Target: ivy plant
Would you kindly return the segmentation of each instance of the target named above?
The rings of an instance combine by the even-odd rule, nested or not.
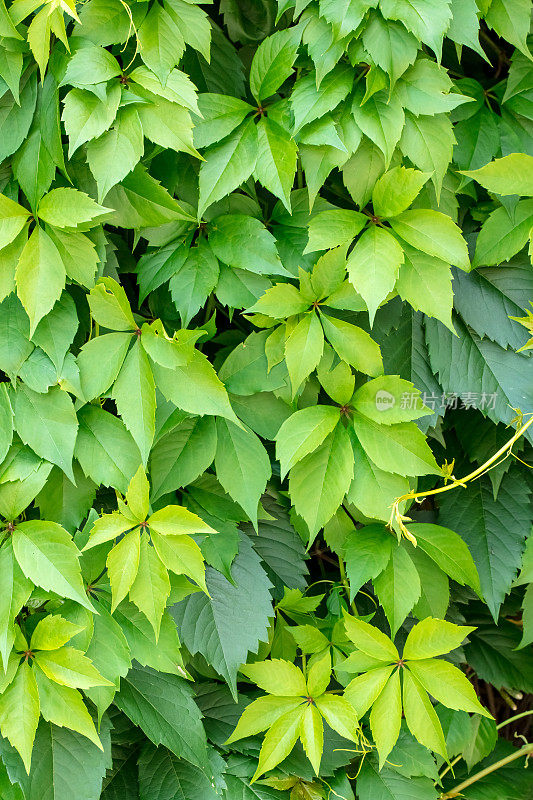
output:
[[[533,59],[530,0],[166,0],[0,0],[0,797],[4,800],[417,800],[529,798],[533,632]]]

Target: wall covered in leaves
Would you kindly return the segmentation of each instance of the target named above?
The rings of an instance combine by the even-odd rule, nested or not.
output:
[[[0,797],[4,800],[430,800],[460,795],[472,800],[533,799],[533,773],[527,767],[533,686],[533,472],[533,267],[533,77],[530,0],[278,0],[222,0],[200,6],[192,0],[0,0]]]

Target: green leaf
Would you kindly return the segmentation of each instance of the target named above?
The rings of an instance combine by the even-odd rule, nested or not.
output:
[[[377,759],[365,759],[358,777],[358,793],[361,800],[436,800],[438,795],[432,779],[427,777],[405,777],[399,773],[395,767],[384,766],[380,771],[378,768]]]
[[[58,523],[33,520],[18,524],[12,538],[15,557],[24,575],[40,588],[53,591],[63,597],[72,599],[92,611],[93,608],[84,589],[78,560],[80,554],[70,535]]]
[[[219,260],[230,266],[249,270],[259,274],[287,274],[279,258],[274,237],[259,220],[245,214],[229,214],[214,219],[209,226],[209,243],[212,250]]]
[[[267,729],[278,719],[286,713],[302,706],[303,698],[296,696],[290,696],[286,697],[273,695],[266,695],[258,698],[247,705],[240,717],[236,727],[225,744],[230,744],[243,738],[254,735]]]
[[[177,152],[182,152],[201,158],[193,145],[193,123],[189,111],[173,102],[160,97],[150,96],[151,103],[139,105],[138,113],[144,135],[154,143],[165,148],[171,148]]]
[[[289,212],[291,208],[290,195],[296,171],[297,159],[297,146],[285,128],[267,117],[262,117],[257,126],[258,145],[257,160],[254,170],[254,176],[264,187],[281,200]]]
[[[45,394],[38,393],[20,383],[14,399],[15,426],[22,441],[30,446],[37,454],[60,467],[70,479],[74,480],[72,468],[72,461],[78,426],[73,404],[68,394],[57,387],[53,387]]]
[[[404,259],[402,247],[394,237],[383,228],[373,225],[363,233],[348,257],[347,266],[350,280],[356,290],[363,298],[367,306],[371,325],[373,324],[375,314],[378,307],[394,288],[400,267]]]
[[[365,382],[354,394],[351,402],[356,410],[368,418],[385,425],[411,421],[432,412],[424,406],[419,392],[412,383],[392,375],[387,375]]]
[[[204,304],[217,283],[219,275],[219,267],[217,259],[205,239],[201,239],[196,247],[190,249],[189,254],[185,262],[170,280],[169,287],[174,304],[180,315],[184,327],[188,326],[191,320]]]
[[[152,530],[151,537],[152,543],[162,563],[177,575],[185,575],[194,580],[205,592],[205,568],[203,556],[199,547],[191,537],[182,535],[162,535]]]
[[[53,308],[46,316],[42,318],[31,338],[50,358],[58,372],[62,369],[66,355],[73,341],[78,328],[78,319],[74,302],[68,292],[64,292]]]
[[[240,671],[254,683],[267,693],[282,697],[306,696],[307,691],[305,678],[301,670],[293,664],[287,661],[278,659],[265,661],[243,666]]]
[[[461,234],[460,230],[449,217],[439,212],[427,209],[415,209],[401,213],[390,221],[393,230],[415,248],[468,271],[470,266],[466,243]]]
[[[350,432],[355,461],[357,467],[354,471],[354,477],[346,498],[352,503],[368,518],[381,520],[388,522],[390,518],[391,505],[398,498],[409,491],[409,482],[406,477],[383,471],[370,460],[353,432]]]
[[[419,523],[413,524],[409,523],[408,528],[417,540],[418,547],[430,556],[440,568],[454,580],[462,585],[469,585],[479,594],[481,590],[476,567],[468,546],[458,534],[445,527],[428,523]]]
[[[145,735],[156,745],[162,744],[177,756],[192,764],[205,769],[207,765],[206,741],[199,710],[194,702],[192,690],[184,679],[177,676],[158,672],[150,668],[134,665],[127,675],[121,682],[121,691],[115,696],[115,703],[133,722],[141,727]]]
[[[357,437],[368,456],[379,468],[389,472],[411,475],[440,474],[440,470],[424,437],[414,423],[410,422],[387,425],[380,425],[373,420],[356,412],[354,416],[354,427]]]
[[[120,419],[103,409],[88,405],[78,411],[79,428],[75,450],[75,454],[85,474],[96,483],[114,487],[125,494],[131,476],[139,466],[141,459],[139,450],[132,437]]]
[[[144,152],[143,130],[138,112],[134,105],[120,109],[116,117],[113,127],[97,138],[90,141],[87,147],[87,158],[89,166],[98,186],[98,199],[100,203],[112,188],[129,174],[138,163]]]
[[[405,123],[399,143],[400,150],[419,170],[432,173],[432,181],[436,190],[437,201],[440,197],[442,183],[452,157],[453,146],[456,142],[451,122],[447,114],[413,116],[409,111],[405,118]]]
[[[318,405],[301,410],[290,416],[281,426],[276,436],[276,456],[280,462],[281,475],[282,479],[296,463],[320,446],[324,440],[333,430],[339,422],[339,412],[335,407]]]
[[[176,23],[165,7],[157,4],[150,9],[138,31],[140,49],[143,61],[157,76],[163,86],[165,86],[170,73],[180,59],[185,47],[184,40]]]
[[[391,557],[387,566],[373,581],[375,591],[384,610],[391,629],[391,638],[394,639],[398,630],[420,596],[421,591],[420,578],[411,558],[405,549],[400,546],[394,546],[392,550]]]
[[[125,424],[139,448],[144,465],[147,463],[155,431],[155,411],[156,403],[154,379],[148,357],[141,342],[137,339],[126,357],[114,385],[112,395],[117,405],[117,409]]]
[[[516,47],[531,60],[531,56],[526,40],[529,32],[530,16],[529,4],[524,0],[518,0],[512,3],[508,0],[493,0],[485,16],[486,24],[498,34]]]
[[[175,755],[165,748],[156,748],[149,744],[145,744],[139,757],[139,789],[144,797],[176,798],[185,797],[189,800],[217,800],[219,795],[214,787],[215,777],[182,759],[178,759]]]
[[[0,194],[0,247],[4,247],[13,241],[24,228],[30,213],[27,209],[15,202],[4,194]]]
[[[115,381],[119,373],[131,343],[131,334],[118,332],[101,335],[88,341],[82,348],[77,358],[77,362],[80,372],[80,379],[83,395],[89,401],[104,394]]]
[[[292,73],[298,49],[300,33],[297,28],[290,28],[286,30],[276,32],[266,38],[258,47],[253,58],[250,70],[250,90],[259,104],[264,100],[272,96]]]
[[[336,108],[338,104],[346,98],[353,84],[353,71],[346,65],[337,65],[322,81],[319,88],[317,88],[315,76],[310,74],[298,79],[291,93],[290,102],[294,117],[294,128],[295,132],[299,131],[303,126],[317,119]]]
[[[202,93],[198,97],[199,110],[202,116],[195,119],[195,127],[193,133],[195,147],[205,147],[220,141],[237,128],[253,110],[253,106],[237,98],[221,94]]]
[[[498,495],[495,501],[490,481],[485,477],[469,485],[463,493],[461,504],[451,502],[451,498],[444,498],[441,504],[440,517],[441,521],[461,532],[461,536],[470,548],[479,573],[483,594],[494,618],[497,619],[499,609],[519,567],[523,543],[528,535],[531,521],[529,511],[529,491],[524,479],[512,468],[503,478]]]
[[[372,14],[362,32],[362,39],[365,48],[372,58],[376,65],[386,72],[389,76],[392,88],[396,82],[403,74],[409,65],[413,63],[417,55],[418,49],[418,43],[415,37],[407,31],[403,25],[384,19],[378,14]]]
[[[191,483],[203,473],[211,464],[215,458],[217,436],[215,421],[210,417],[197,417],[185,420],[156,443],[151,452],[150,471],[152,483],[152,497],[154,501],[161,496]]]
[[[257,508],[260,497],[264,491],[271,472],[268,456],[257,436],[252,431],[239,427],[226,419],[217,419],[217,448],[215,456],[215,464],[217,475],[222,485],[232,498],[241,505],[254,525],[257,525]]]
[[[388,93],[383,90],[374,95],[363,104],[363,89],[359,86],[356,91],[352,107],[352,113],[357,124],[366,136],[379,147],[385,158],[385,167],[389,165],[395,148],[401,136],[405,121],[405,114],[396,94],[389,98]]]
[[[328,315],[322,314],[321,318],[322,324],[326,337],[340,358],[358,370],[372,377],[383,373],[383,364],[379,347],[366,331],[356,326]]]
[[[210,205],[236,189],[250,176],[255,168],[257,159],[257,133],[254,121],[250,120],[242,124],[221,143],[213,145],[205,154],[206,159],[200,167],[199,186],[200,190],[198,212],[199,217],[203,216],[204,212]]]
[[[200,652],[218,673],[226,680],[235,698],[237,672],[247,658],[248,652],[257,652],[260,641],[266,641],[268,637],[269,618],[272,614],[271,596],[269,590],[272,585],[265,572],[249,538],[241,536],[238,553],[231,570],[234,583],[230,583],[221,573],[209,568],[205,571],[209,597],[202,593],[193,594],[171,608],[171,613],[177,624],[180,637],[191,653]]]
[[[59,298],[64,287],[66,277],[65,268],[59,252],[53,241],[43,229],[37,224],[22,251],[16,268],[15,277],[18,295],[30,319],[30,335],[33,335],[38,323],[53,307],[55,303]]]
[[[353,474],[353,453],[348,435],[343,425],[337,425],[320,446],[297,463],[290,471],[289,490],[292,501],[297,512],[306,521],[312,540],[321,528],[329,521],[341,503],[350,485]]]
[[[390,533],[381,525],[370,525],[358,530],[354,530],[349,533],[344,544],[344,554],[347,576],[350,583],[350,592],[352,599],[365,583],[379,575],[386,567],[392,553],[393,539]]]
[[[13,681],[0,697],[0,730],[21,755],[26,771],[30,772],[33,744],[38,723],[40,708],[38,690],[33,671],[27,662],[22,662]]]
[[[373,704],[370,716],[370,725],[373,737],[378,751],[380,767],[382,767],[398,738],[400,731],[402,715],[402,703],[400,681],[400,670],[396,668]]]
[[[431,47],[437,57],[440,58],[443,37],[447,31],[451,18],[451,11],[448,2],[441,3],[437,0],[383,0],[380,5],[383,14],[386,18],[399,20],[420,40]]]
[[[181,506],[171,505],[157,511],[148,518],[147,522],[150,530],[154,530],[164,536],[177,536],[198,533],[214,533],[215,531],[196,514]]]
[[[65,97],[62,118],[69,141],[69,159],[82,144],[97,138],[109,129],[115,119],[121,97],[120,84],[116,82],[105,86],[105,100],[91,91],[80,89],[72,89]]]
[[[321,715],[315,705],[308,704],[301,719],[299,735],[306,753],[312,765],[316,775],[319,774],[323,748],[323,725]]]
[[[389,665],[387,666],[378,666],[360,675],[352,680],[345,689],[345,697],[355,709],[359,718],[361,718],[375,702],[387,684],[395,665]]]

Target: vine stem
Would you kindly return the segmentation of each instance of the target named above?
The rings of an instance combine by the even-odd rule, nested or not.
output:
[[[480,780],[493,772],[522,757],[533,754],[533,742],[521,748],[515,752],[480,771],[456,786],[448,792],[440,795],[440,800],[450,800],[460,795],[462,791],[474,783]]]
[[[525,717],[533,715],[533,709],[525,711],[513,716],[497,725],[497,731],[504,727],[508,725]]]
[[[398,523],[400,529],[404,536],[416,545],[416,538],[409,532],[404,523],[406,521],[411,521],[408,517],[404,517],[399,510],[399,505],[404,501],[421,499],[452,490],[460,486],[464,488],[465,484],[483,475],[500,457],[509,455],[514,444],[527,430],[533,423],[533,413],[528,422],[520,426],[512,437],[492,456],[486,462],[463,478],[457,479],[453,479],[451,483],[445,485],[434,489],[420,492],[410,492],[396,499],[393,504],[391,515],[388,525],[392,531],[394,520]]]

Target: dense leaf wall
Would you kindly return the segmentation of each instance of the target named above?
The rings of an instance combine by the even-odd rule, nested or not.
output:
[[[533,687],[532,426],[533,402],[531,237],[533,230],[533,82],[529,0],[284,0],[222,0],[204,8],[188,0],[17,0],[0,4],[0,659],[0,794],[3,800],[297,800],[432,800],[461,793],[472,800],[533,798],[531,772],[524,769]]]

